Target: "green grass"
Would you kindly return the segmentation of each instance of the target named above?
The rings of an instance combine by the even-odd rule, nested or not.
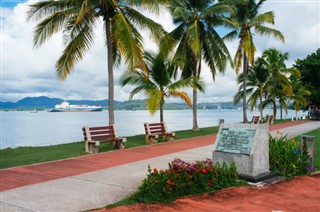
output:
[[[0,169],[33,164],[38,163],[51,161],[86,155],[84,148],[84,142],[82,141],[80,142],[70,143],[51,146],[35,147],[21,147],[12,149],[10,148],[0,150]],[[193,132],[190,130],[176,131],[176,140],[181,139],[194,137],[206,135],[211,134],[216,134],[218,131],[218,127],[217,126],[213,127],[202,128],[199,132]],[[131,148],[146,145],[145,140],[145,135],[137,135],[135,136],[127,137],[126,148]],[[112,151],[118,151],[112,148],[112,144],[108,144],[103,144],[99,146],[99,152]],[[286,122],[292,120],[276,120],[274,124]],[[319,162],[320,158],[320,152],[317,152],[317,162],[319,168],[320,166]],[[320,150],[319,143],[315,150]],[[319,134],[317,140],[320,140]],[[158,141],[161,142],[161,139]]]
[[[0,150],[0,169],[26,165],[57,160],[86,155],[84,148],[84,142],[78,142],[56,145],[51,146],[35,147],[29,147],[9,148]],[[216,134],[218,131],[218,127],[206,127],[208,128],[203,128],[198,132],[193,132],[190,130],[176,131],[176,140],[179,139],[188,138],[211,134]],[[131,148],[146,145],[145,135],[137,135],[135,136],[127,137],[126,148]],[[111,143],[107,144],[101,144],[99,147],[99,152],[114,151],[118,151],[113,148]],[[158,143],[162,142],[160,138]]]

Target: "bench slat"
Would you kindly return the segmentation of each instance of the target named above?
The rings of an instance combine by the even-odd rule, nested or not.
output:
[[[112,126],[108,126],[88,127],[84,127],[82,128],[84,139],[86,142],[86,152],[94,152],[97,150],[92,150],[93,147],[102,143],[106,143],[115,142],[113,145],[119,148],[124,148],[123,142],[126,142],[126,138],[119,138],[118,139],[117,134],[113,124]]]

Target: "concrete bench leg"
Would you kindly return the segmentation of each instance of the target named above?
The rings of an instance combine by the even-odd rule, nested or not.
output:
[[[157,143],[157,140],[155,140],[155,137],[146,135],[146,144],[152,144]]]
[[[97,145],[93,143],[89,143],[88,146],[88,153],[98,153],[99,151],[99,149]]]
[[[124,149],[125,147],[122,141],[117,141],[113,142],[113,148]]]

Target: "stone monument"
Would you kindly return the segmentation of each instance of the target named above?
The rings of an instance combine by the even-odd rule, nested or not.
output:
[[[265,124],[226,124],[222,123],[220,126],[217,138],[213,150],[213,159],[214,163],[219,162],[221,165],[224,161],[228,164],[235,162],[239,176],[240,177],[252,182],[258,182],[275,176],[275,174],[269,171],[269,125]]]

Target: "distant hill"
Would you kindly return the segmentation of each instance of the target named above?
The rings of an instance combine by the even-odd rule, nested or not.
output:
[[[19,110],[30,109],[37,109],[42,110],[50,108],[54,108],[56,104],[61,104],[61,102],[65,100],[57,98],[50,98],[45,96],[42,96],[38,97],[27,97],[20,100],[16,102],[0,102],[1,104],[1,108],[2,110],[9,109],[15,109]],[[107,108],[108,100],[66,100],[72,104],[78,104],[95,105],[99,105]],[[120,102],[114,100],[114,104],[116,105]]]
[[[1,106],[1,110],[31,110],[35,109],[39,110],[43,110],[56,107],[54,105],[60,104],[64,100],[59,98],[51,98],[44,96],[38,97],[27,97],[20,100],[16,102],[0,102]],[[115,109],[118,110],[146,110],[146,100],[131,100],[129,101],[124,101],[122,102],[118,101],[114,101]],[[232,102],[225,102],[223,103],[199,103],[198,106],[199,109],[232,109],[241,107],[241,103],[235,106]],[[106,99],[104,100],[66,100],[72,104],[99,105],[107,109],[108,105],[108,100]],[[177,110],[186,109],[190,108],[184,103],[167,103],[164,105],[164,109]]]

